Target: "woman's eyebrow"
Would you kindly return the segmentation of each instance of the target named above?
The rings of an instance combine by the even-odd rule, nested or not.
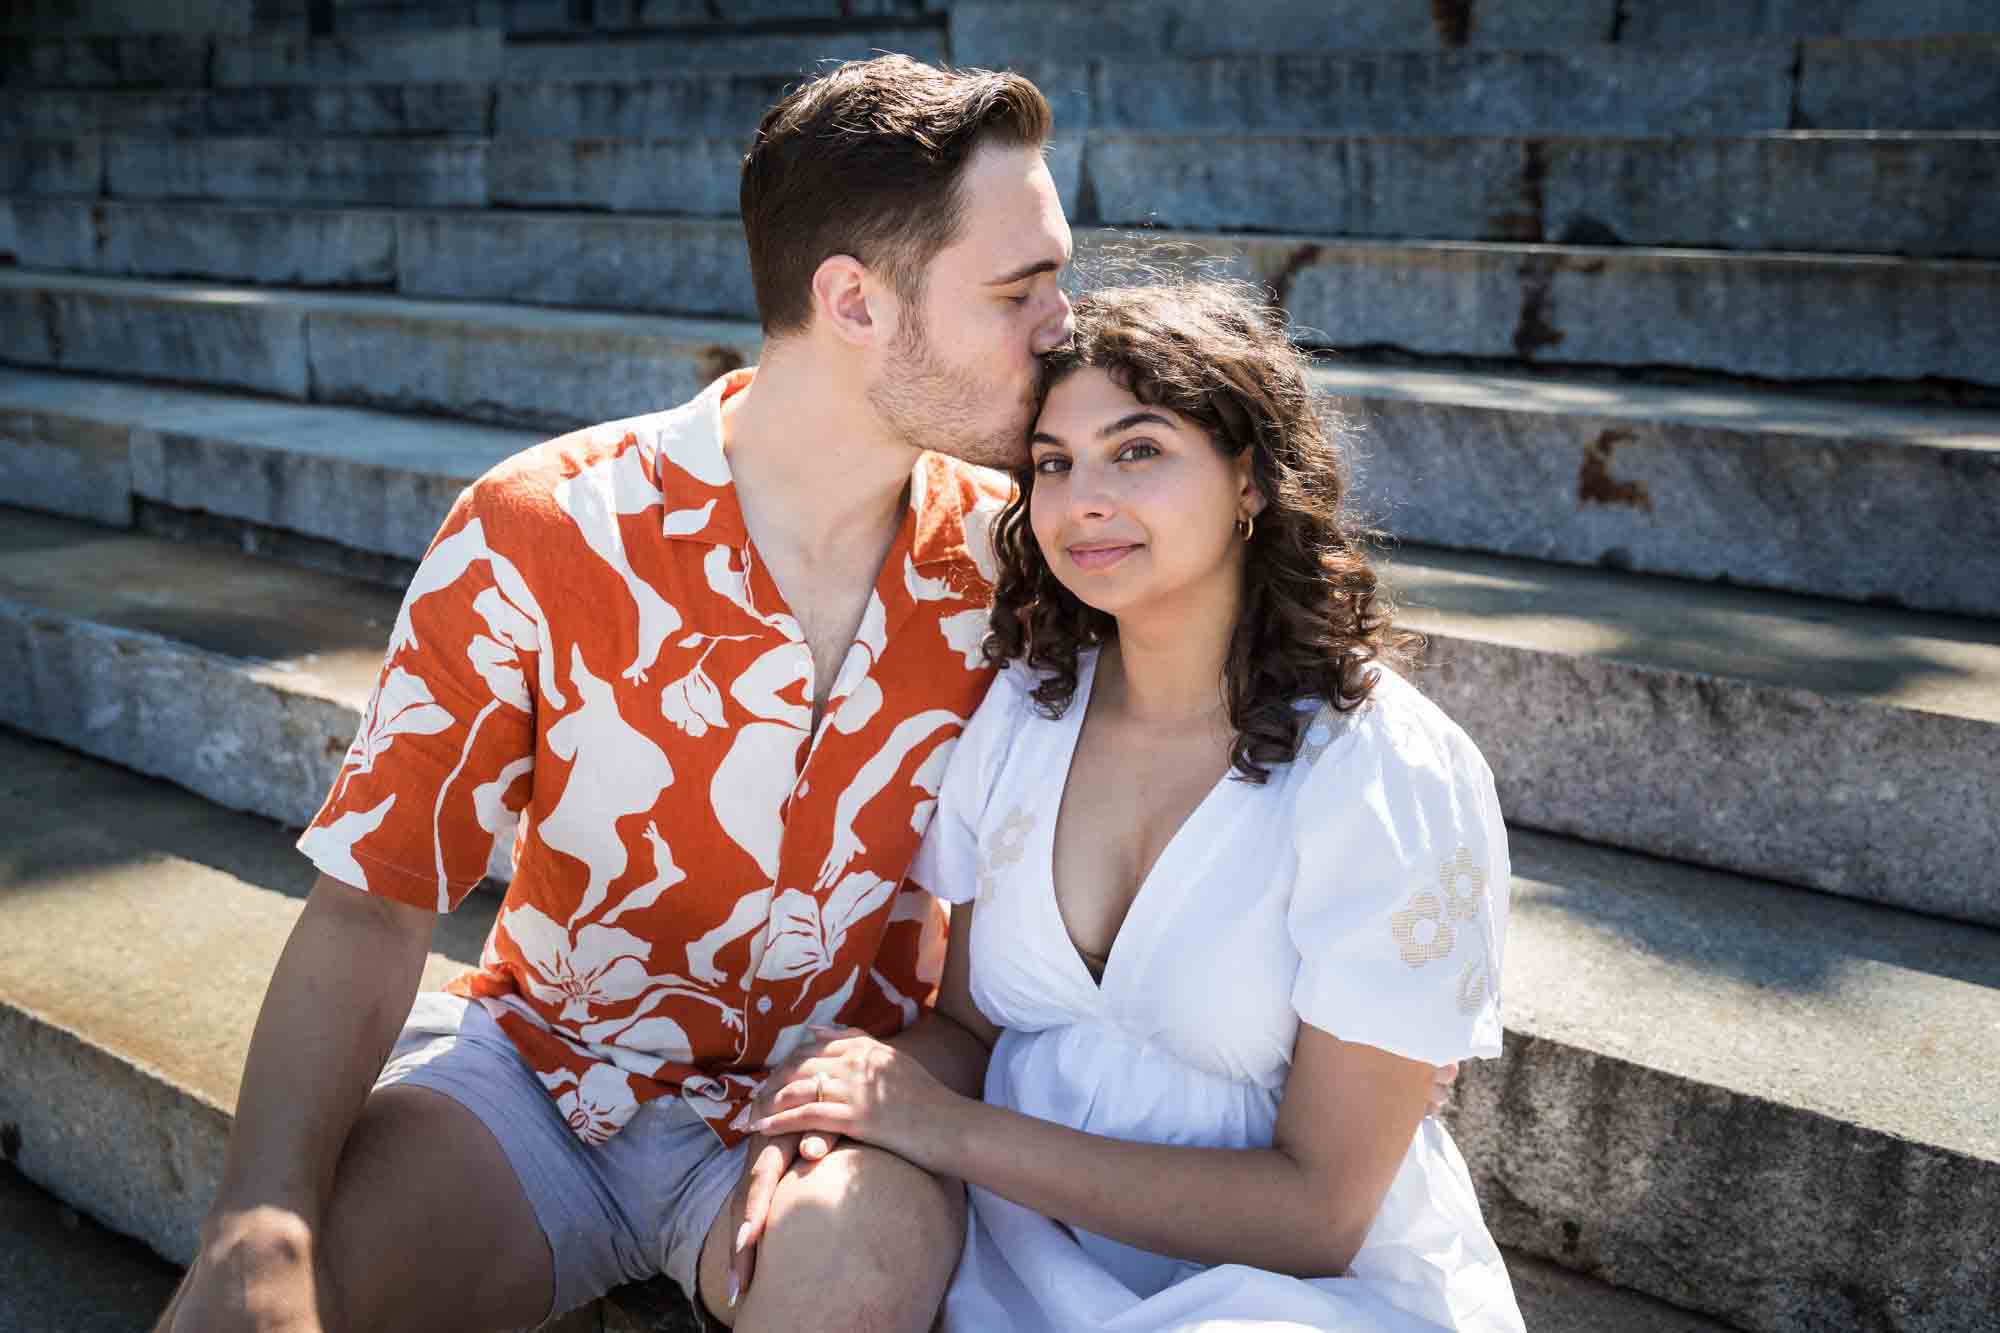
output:
[[[1097,436],[1101,439],[1115,435],[1140,425],[1153,424],[1172,430],[1175,424],[1156,411],[1142,410],[1125,416],[1098,431]]]

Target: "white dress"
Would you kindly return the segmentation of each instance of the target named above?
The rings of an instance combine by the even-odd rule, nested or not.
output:
[[[1338,1037],[1432,1064],[1500,1054],[1499,978],[1509,879],[1505,837],[1488,768],[1466,735],[1404,680],[1384,669],[1370,701],[1350,715],[1319,709],[1296,761],[1273,767],[1266,786],[1224,777],[1175,834],[1140,888],[1097,983],[1074,949],[1055,906],[1051,865],[1054,825],[1094,675],[1095,653],[1084,655],[1076,697],[1060,720],[1043,718],[1028,695],[1036,677],[1018,663],[1003,672],[960,739],[913,875],[948,900],[977,896],[970,942],[972,999],[1002,1029],[985,1084],[986,1101],[1093,1133],[1131,1140],[1209,1147],[1269,1147],[1300,1018]],[[945,1303],[944,1327],[952,1332],[1192,1329],[1522,1330],[1505,1265],[1482,1221],[1466,1168],[1442,1124],[1425,1119],[1346,1278],[1306,1280],[1240,1265],[1205,1266],[1139,1250],[1050,1220],[974,1186],[965,1250]]]

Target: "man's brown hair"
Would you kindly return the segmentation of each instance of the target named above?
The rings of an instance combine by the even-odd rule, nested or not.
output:
[[[906,305],[921,299],[924,269],[958,235],[965,211],[959,179],[974,151],[984,144],[1041,149],[1053,123],[1049,104],[1032,82],[1014,73],[938,68],[898,54],[844,64],[794,89],[764,115],[742,166],[740,205],[763,330],[772,336],[804,330],[812,313],[811,277],[826,257],[845,253],[884,275]]]

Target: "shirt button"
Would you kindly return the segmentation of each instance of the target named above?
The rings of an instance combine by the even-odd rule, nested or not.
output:
[[[760,1014],[768,1014],[771,1010],[773,1006],[773,1002],[770,996],[766,995],[759,998],[757,1002],[757,1009]]]
[[[810,788],[808,782],[802,779],[797,786],[797,795],[801,797],[805,797],[809,795]]]

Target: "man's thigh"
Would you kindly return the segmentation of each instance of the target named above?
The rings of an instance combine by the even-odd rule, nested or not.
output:
[[[361,1330],[500,1329],[532,1327],[549,1313],[553,1289],[553,1263],[549,1246],[526,1193],[501,1146],[480,1118],[442,1092],[399,1084],[373,1091],[345,1146],[322,1234],[322,1254],[340,1327]]]
[[[704,1304],[721,1322],[740,1329],[793,1328],[924,1331],[931,1327],[964,1242],[966,1195],[959,1181],[935,1177],[892,1153],[846,1143],[818,1163],[801,1163],[779,1183],[749,1289],[734,1312],[726,1308],[728,1262],[732,1238],[727,1210],[711,1226],[701,1254],[700,1283]]]

